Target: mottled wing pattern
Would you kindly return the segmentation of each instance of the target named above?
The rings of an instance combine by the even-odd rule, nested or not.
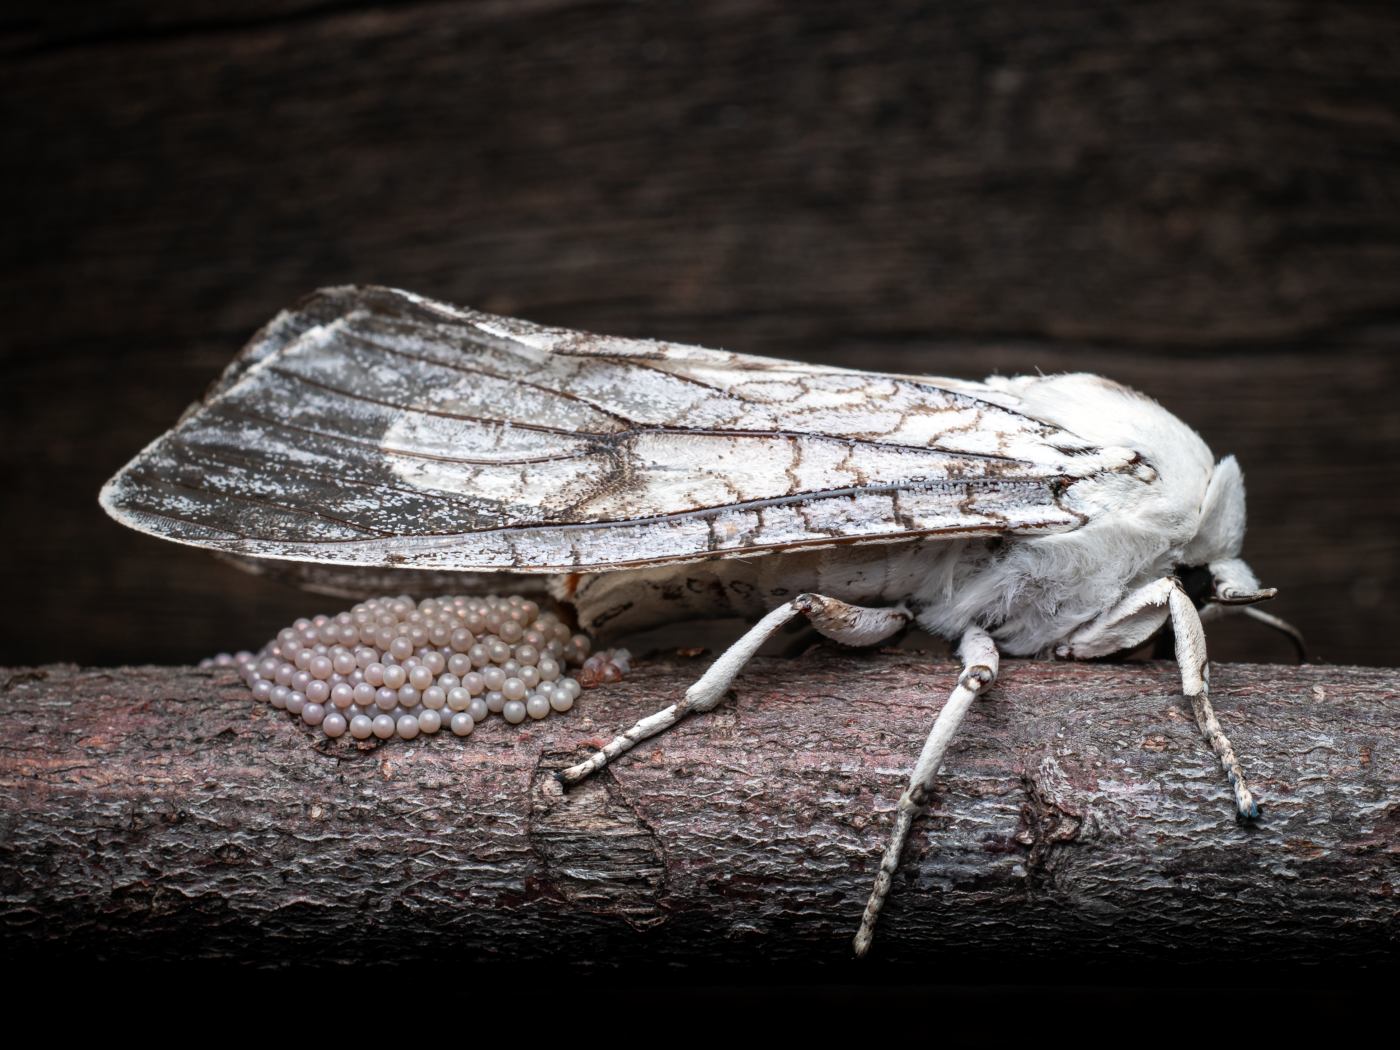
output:
[[[242,556],[449,571],[586,571],[922,536],[1062,531],[1080,521],[1056,502],[1064,480],[1098,469],[1098,449],[1015,412],[1013,404],[979,384],[842,370],[651,341],[595,336],[459,309],[386,288],[342,288],[322,291],[260,332],[198,406],[124,468],[103,490],[102,503],[117,520],[153,534]]]

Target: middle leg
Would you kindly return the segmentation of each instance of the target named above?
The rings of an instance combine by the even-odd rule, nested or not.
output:
[[[938,715],[913,770],[908,787],[899,800],[895,825],[882,858],[873,889],[854,940],[854,950],[857,957],[864,957],[870,948],[875,924],[891,887],[893,873],[896,869],[912,823],[926,804],[943,757],[961,721],[974,699],[994,682],[999,668],[999,654],[994,641],[983,629],[973,626],[965,631],[958,652],[964,665],[958,684]]]

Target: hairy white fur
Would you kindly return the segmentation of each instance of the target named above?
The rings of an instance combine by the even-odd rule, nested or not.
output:
[[[920,626],[950,636],[976,622],[994,628],[993,635],[1005,652],[1024,655],[1047,652],[1079,626],[1115,605],[1127,592],[1171,573],[1199,529],[1202,509],[1213,473],[1211,453],[1200,437],[1151,399],[1101,377],[1079,374],[1041,378],[989,379],[987,385],[1017,394],[1018,410],[1097,444],[1124,446],[1139,454],[1148,472],[1099,474],[1071,486],[1066,504],[1088,516],[1083,527],[1061,535],[1012,539],[1000,556],[959,583],[955,604],[932,606],[919,617]]]

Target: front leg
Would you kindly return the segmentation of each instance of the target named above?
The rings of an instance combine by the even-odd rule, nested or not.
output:
[[[974,699],[994,682],[999,668],[999,653],[993,640],[983,629],[973,626],[964,633],[959,650],[964,667],[956,687],[938,715],[912,773],[908,787],[899,800],[895,825],[883,855],[872,892],[853,943],[856,957],[865,957],[872,942],[874,927],[887,896],[910,828],[928,800],[938,768],[958,726]]]
[[[687,690],[684,700],[640,721],[583,762],[560,772],[555,776],[566,787],[579,782],[640,742],[668,728],[690,713],[708,711],[718,704],[740,670],[771,635],[798,614],[805,614],[820,633],[837,641],[852,645],[869,645],[895,634],[912,620],[911,614],[901,606],[890,608],[863,608],[814,593],[804,593],[769,613],[719,657],[696,683]]]
[[[1056,650],[1056,655],[1069,658],[1092,658],[1131,648],[1143,643],[1171,617],[1184,695],[1189,699],[1200,731],[1212,747],[1232,785],[1238,812],[1242,818],[1257,818],[1259,810],[1247,786],[1241,766],[1215,714],[1208,698],[1209,668],[1204,631],[1199,614],[1177,578],[1167,577],[1146,585],[1127,595],[1112,609],[1078,631]]]
[[[1258,818],[1259,811],[1247,786],[1241,766],[1208,700],[1209,668],[1204,631],[1197,611],[1178,581],[1172,580],[1176,585],[1171,591],[1169,599],[1173,628],[1176,639],[1176,655],[1183,683],[1183,691],[1191,703],[1198,727],[1215,752],[1232,785],[1240,818]]]

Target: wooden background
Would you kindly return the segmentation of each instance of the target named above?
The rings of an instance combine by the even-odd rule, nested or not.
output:
[[[0,663],[181,661],[264,641],[280,623],[328,604],[115,526],[94,502],[100,483],[170,423],[259,325],[317,285],[378,282],[537,321],[842,364],[979,378],[990,371],[1091,369],[1140,386],[1243,462],[1250,488],[1252,530],[1244,552],[1325,661],[1396,664],[1397,513],[1400,509],[1400,66],[1400,7],[1361,0],[1179,0],[1156,3],[1002,0],[649,3],[539,0],[386,4],[300,0],[134,0],[56,5],[17,0],[0,17],[0,114],[5,126],[0,249],[4,619]],[[1211,631],[1217,658],[1287,659],[1283,641],[1239,623]]]

